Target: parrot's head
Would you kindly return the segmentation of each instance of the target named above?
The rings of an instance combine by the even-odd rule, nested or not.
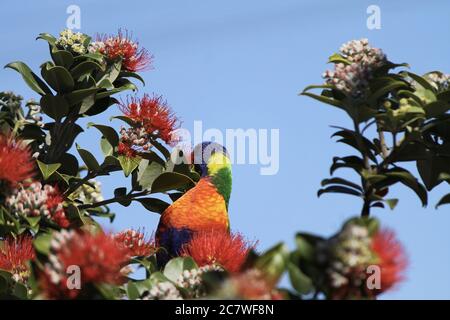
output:
[[[229,155],[225,147],[215,142],[203,142],[195,147],[192,153],[192,162],[196,171],[203,177],[209,177],[218,190],[223,196],[227,203],[230,197],[232,180],[231,163]]]

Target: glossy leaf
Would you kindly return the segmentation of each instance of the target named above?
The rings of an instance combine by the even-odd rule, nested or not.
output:
[[[127,177],[138,167],[141,160],[141,158],[137,157],[132,158],[121,155],[118,158],[119,161],[124,173],[125,177]]]
[[[44,179],[45,180],[46,180],[61,167],[61,163],[50,164],[46,164],[38,160],[36,160],[38,164],[38,166],[41,172]]]
[[[24,63],[19,61],[17,62],[13,62],[6,65],[5,68],[10,68],[20,73],[28,86],[34,91],[42,95],[48,94],[52,94],[51,90],[48,87],[36,74],[32,72],[30,68]]]
[[[151,189],[152,193],[164,192],[181,188],[185,188],[191,186],[195,186],[195,182],[187,176],[174,172],[164,172],[156,178],[152,184]]]

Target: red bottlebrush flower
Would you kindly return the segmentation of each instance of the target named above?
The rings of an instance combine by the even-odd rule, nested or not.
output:
[[[121,270],[127,263],[130,257],[129,250],[115,240],[113,236],[102,233],[92,234],[85,232],[63,231],[56,234],[52,241],[51,253],[49,256],[49,261],[45,267],[45,272],[41,277],[41,287],[46,296],[50,298],[73,298],[77,297],[86,285],[103,283],[114,284],[121,284],[125,280]],[[67,272],[69,266],[78,266],[80,271],[81,289],[68,289],[67,282],[69,275]]]
[[[122,245],[124,245],[129,251],[130,256],[149,256],[155,253],[156,249],[155,242],[152,235],[150,239],[146,239],[145,234],[137,230],[128,229],[119,233],[114,236],[115,240]]]
[[[35,258],[35,253],[32,242],[32,236],[20,236],[17,238],[9,237],[5,239],[2,246],[0,246],[0,269],[2,269],[12,273],[17,280],[26,281],[29,272],[27,262]]]
[[[30,178],[34,175],[35,168],[30,149],[20,141],[16,141],[12,138],[0,134],[0,179],[14,186],[18,183]]]
[[[183,246],[181,253],[182,256],[191,256],[199,266],[213,265],[217,264],[224,268],[227,272],[235,273],[240,271],[245,261],[250,250],[255,247],[255,243],[251,244],[244,240],[244,238],[239,234],[230,234],[225,231],[214,230],[195,233],[189,243]]]
[[[408,264],[408,260],[403,247],[400,242],[396,239],[395,234],[392,230],[384,229],[376,233],[372,239],[371,247],[377,258],[377,263],[381,270],[381,287],[379,291],[381,293],[393,287],[404,279],[404,272]]]
[[[133,97],[129,101],[120,103],[120,110],[129,118],[135,122],[136,126],[142,126],[147,134],[153,137],[158,137],[168,144],[172,144],[177,141],[173,131],[178,128],[179,124],[178,120],[168,105],[166,101],[163,100],[161,96],[150,96],[146,94],[140,99]]]
[[[96,43],[93,44],[93,48],[106,56],[108,60],[113,61],[120,59],[122,59],[122,70],[133,72],[142,71],[149,68],[153,58],[145,48],[139,48],[139,41],[132,40],[132,36],[126,30],[124,34],[120,29],[117,36],[99,36]]]
[[[65,228],[69,227],[70,223],[65,214],[64,208],[63,208],[62,204],[64,200],[58,188],[55,185],[49,193],[48,191],[46,205],[49,211],[51,216],[51,220],[55,221],[60,227]]]

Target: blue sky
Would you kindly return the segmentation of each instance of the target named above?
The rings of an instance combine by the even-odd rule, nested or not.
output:
[[[259,239],[261,251],[279,241],[286,241],[292,248],[294,232],[305,231],[328,235],[334,233],[348,217],[358,214],[361,203],[354,197],[331,195],[318,199],[316,193],[322,179],[328,177],[328,169],[333,155],[347,155],[350,150],[329,140],[332,130],[329,125],[351,125],[345,115],[337,110],[296,94],[307,85],[321,83],[321,74],[326,68],[327,57],[337,50],[341,44],[349,40],[367,37],[374,46],[382,48],[392,62],[408,62],[416,73],[438,70],[450,71],[449,13],[450,3],[444,0],[423,2],[401,1],[266,1],[246,0],[208,1],[204,0],[132,1],[1,1],[5,12],[2,22],[0,65],[17,60],[26,61],[34,70],[49,57],[46,43],[34,40],[40,31],[56,34],[65,27],[67,6],[74,4],[81,7],[81,31],[90,34],[115,32],[120,26],[129,29],[155,57],[154,70],[143,73],[147,86],[139,92],[163,94],[189,130],[195,120],[202,120],[204,128],[280,129],[280,170],[276,176],[261,176],[256,165],[238,165],[233,168],[234,182],[230,205],[231,226],[253,239]],[[378,210],[374,212],[383,224],[394,229],[410,254],[410,266],[406,281],[396,291],[385,294],[383,298],[450,299],[450,206],[435,210],[434,205],[443,194],[450,192],[450,187],[443,185],[432,191],[429,208],[423,209],[413,193],[401,187],[391,189],[391,194],[401,198],[396,211]],[[158,216],[148,212],[139,205],[127,207],[111,206],[118,214],[111,229],[145,226],[149,233],[157,226]],[[13,90],[27,98],[38,97],[25,86],[19,75],[9,69],[0,72],[1,90]],[[371,3],[381,7],[381,30],[368,30],[366,26],[366,9]],[[97,132],[89,128],[80,137],[79,144],[100,154]],[[116,186],[130,184],[118,174],[102,179],[105,197],[109,197]],[[99,123],[119,112],[114,106],[107,113],[89,120]]]

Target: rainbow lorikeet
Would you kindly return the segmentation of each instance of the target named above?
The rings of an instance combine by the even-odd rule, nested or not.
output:
[[[158,256],[158,264],[162,265],[170,258],[178,255],[184,244],[188,243],[193,234],[200,231],[223,230],[229,230],[228,204],[230,198],[232,183],[231,163],[227,152],[225,148],[217,143],[209,142],[205,142],[196,146],[192,154],[192,158],[196,171],[198,171],[201,177],[196,186],[189,190],[172,204],[162,213],[156,233],[156,241],[159,247],[164,248]]]

